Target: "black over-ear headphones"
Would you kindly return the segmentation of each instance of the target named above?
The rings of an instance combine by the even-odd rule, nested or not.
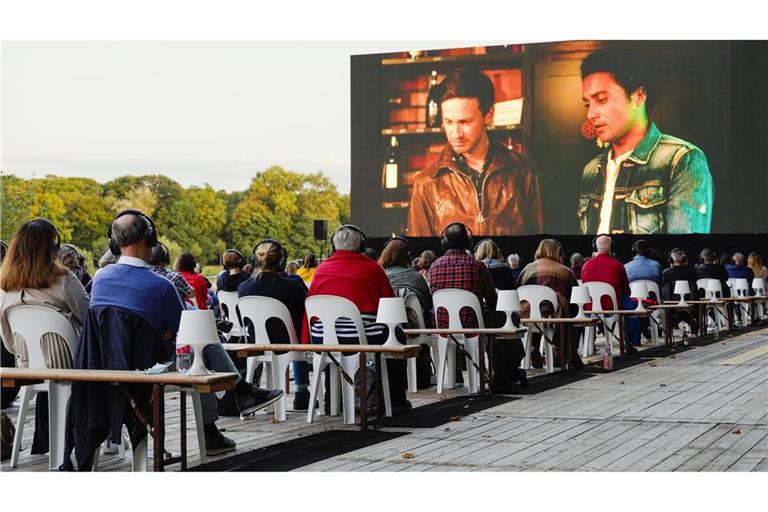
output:
[[[465,247],[468,249],[472,247],[473,234],[470,228],[464,224],[460,222],[452,222],[443,229],[441,233],[441,245],[444,251],[448,251],[449,242],[446,236],[446,232],[453,226],[461,226],[464,235],[465,243]]]
[[[117,214],[110,226],[108,232],[108,243],[111,253],[116,256],[121,256],[120,248],[117,243],[113,238],[112,233],[112,225],[114,221],[123,216],[131,214],[139,216],[145,220],[144,242],[147,247],[155,247],[158,243],[158,237],[155,224],[151,217],[136,209],[126,209]]]
[[[411,244],[408,239],[402,236],[398,235],[390,238],[385,242],[382,248],[382,254],[386,248],[392,241],[396,240],[400,240],[406,245],[407,249],[407,254],[406,259],[410,262],[413,257],[413,249]]]
[[[245,266],[246,264],[246,259],[245,257],[238,249],[234,248],[230,248],[226,250],[224,254],[231,253],[235,253],[239,258],[237,262],[236,261],[236,266],[241,268]],[[259,245],[261,244],[257,244],[257,246]],[[254,247],[254,251],[255,253],[255,249]]]
[[[163,243],[158,241],[158,244],[157,244],[160,248],[162,255],[162,263],[166,265],[170,265],[170,253],[168,247]]]
[[[683,256],[682,261],[686,263],[687,257],[685,253],[682,249],[678,248],[674,248],[669,252],[668,257],[668,261],[670,264],[674,264],[673,253],[680,252]]]
[[[58,253],[61,247],[61,235],[58,229],[52,222],[47,219],[43,218],[36,218],[29,222],[31,223],[39,223],[47,227],[56,237],[55,243],[52,243],[52,248],[55,253]]]
[[[337,250],[334,242],[336,234],[339,230],[343,229],[347,229],[359,233],[361,236],[361,242],[357,252],[363,253],[367,247],[367,239],[365,234],[356,226],[352,224],[344,224],[335,230],[331,238],[331,248],[334,253]]]
[[[256,251],[259,246],[264,243],[271,243],[276,246],[277,246],[280,251],[281,257],[278,263],[279,271],[284,273],[287,263],[287,259],[288,255],[287,251],[279,241],[274,239],[269,238],[265,238],[256,244],[253,249],[252,254],[252,259],[254,267],[258,267],[258,263],[256,255]]]
[[[597,238],[601,237],[602,236],[609,236],[610,238],[610,235],[606,233],[600,233],[595,236],[592,240],[592,247],[593,253],[594,253],[598,252],[597,245]]]

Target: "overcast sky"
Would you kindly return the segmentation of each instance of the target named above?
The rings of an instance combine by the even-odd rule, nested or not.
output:
[[[463,42],[375,42],[205,41],[43,42],[17,41],[2,45],[2,170],[26,177],[48,174],[91,177],[103,182],[125,174],[165,174],[185,186],[209,183],[216,189],[239,190],[247,188],[254,173],[276,164],[298,172],[324,172],[344,193],[350,190],[350,55],[393,50],[463,46]]]

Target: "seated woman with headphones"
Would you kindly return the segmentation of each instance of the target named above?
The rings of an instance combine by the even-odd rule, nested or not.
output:
[[[284,304],[290,312],[296,333],[301,333],[303,315],[305,311],[304,304],[307,294],[306,288],[302,282],[282,276],[287,262],[287,252],[279,241],[272,239],[264,239],[255,246],[253,251],[254,271],[250,277],[242,282],[237,289],[239,298],[250,296],[261,296],[273,298]],[[295,382],[297,389],[294,398],[294,410],[307,410],[309,403],[309,390],[308,363],[304,361],[296,361],[292,363]],[[271,342],[288,342],[288,334],[282,322],[275,318],[270,318],[266,324],[267,332]],[[253,329],[249,329],[249,333],[253,333]]]
[[[222,263],[225,269],[217,278],[217,290],[229,291],[236,292],[240,284],[249,278],[251,274],[242,270],[246,264],[245,256],[238,250],[233,248],[226,250],[222,256]]]
[[[16,357],[17,366],[22,367],[27,365],[28,358],[26,346],[14,339],[6,315],[9,308],[20,305],[34,305],[52,309],[62,314],[72,325],[76,333],[80,334],[89,306],[89,298],[79,279],[58,260],[61,237],[55,225],[46,219],[35,219],[22,225],[12,239],[0,270],[0,324],[3,342],[8,351]],[[42,348],[46,363],[51,368],[71,368],[74,354],[70,354],[65,342],[56,334],[45,334],[42,340]],[[41,409],[46,404],[47,394],[38,395],[36,410],[36,424],[47,424],[47,408]],[[48,437],[35,435],[31,453],[47,453]]]
[[[433,308],[431,293],[425,278],[419,271],[410,267],[409,262],[411,261],[412,251],[410,243],[407,239],[401,236],[395,236],[385,242],[381,255],[378,260],[379,265],[383,268],[394,290],[404,289],[416,295],[423,311],[430,315]]]

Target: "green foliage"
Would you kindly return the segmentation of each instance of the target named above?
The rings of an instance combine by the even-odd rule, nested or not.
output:
[[[264,238],[277,238],[288,248],[290,259],[298,259],[308,252],[320,254],[329,244],[313,240],[313,219],[327,219],[331,231],[350,218],[349,196],[339,194],[334,185],[322,173],[302,174],[274,166],[255,175],[248,190],[231,192],[216,191],[208,185],[185,189],[175,181],[162,175],[124,176],[103,184],[87,178],[66,178],[49,175],[44,178],[28,180],[5,174],[0,175],[0,236],[8,242],[21,224],[35,217],[46,217],[59,227],[64,242],[73,244],[84,251],[91,273],[107,245],[107,231],[114,215],[124,208],[136,208],[153,217],[161,239],[170,249],[172,263],[184,251],[192,252],[202,264],[218,262],[223,251],[228,247],[236,247],[249,254],[254,244]]]
[[[329,179],[320,173],[302,174],[286,170],[278,166],[273,166],[255,176],[245,197],[233,211],[230,224],[233,242],[244,251],[250,252],[255,244],[263,238],[275,238],[281,241],[289,252],[289,258],[293,259],[300,258],[309,251],[319,255],[328,244],[313,240],[313,220],[324,219],[329,221],[329,230],[336,229],[349,215],[349,205],[348,196],[341,196]]]

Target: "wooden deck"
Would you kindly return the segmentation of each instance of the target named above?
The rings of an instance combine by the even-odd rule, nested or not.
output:
[[[768,329],[761,329],[683,351],[610,373],[597,373],[588,378],[519,398],[434,428],[384,428],[388,431],[408,433],[400,437],[300,467],[298,471],[668,471],[768,471]],[[236,418],[221,418],[217,424],[239,443],[236,452],[208,459],[217,460],[327,430],[356,430],[356,426],[342,426],[340,417],[316,416],[314,424],[306,424],[305,413],[293,413],[288,399],[288,422],[274,423],[265,411],[243,422]],[[47,455],[29,455],[34,423],[32,407],[27,420],[18,471],[47,471]],[[179,451],[178,396],[166,395],[167,434],[166,447],[172,451]],[[432,388],[408,396],[415,408],[442,399],[466,394],[466,388],[451,389],[439,398]],[[101,455],[100,471],[130,471],[130,451],[126,461],[115,455]],[[191,467],[198,461],[191,404],[188,411],[189,453]],[[6,410],[15,421],[17,408]],[[9,471],[7,460],[0,465],[1,471]]]

